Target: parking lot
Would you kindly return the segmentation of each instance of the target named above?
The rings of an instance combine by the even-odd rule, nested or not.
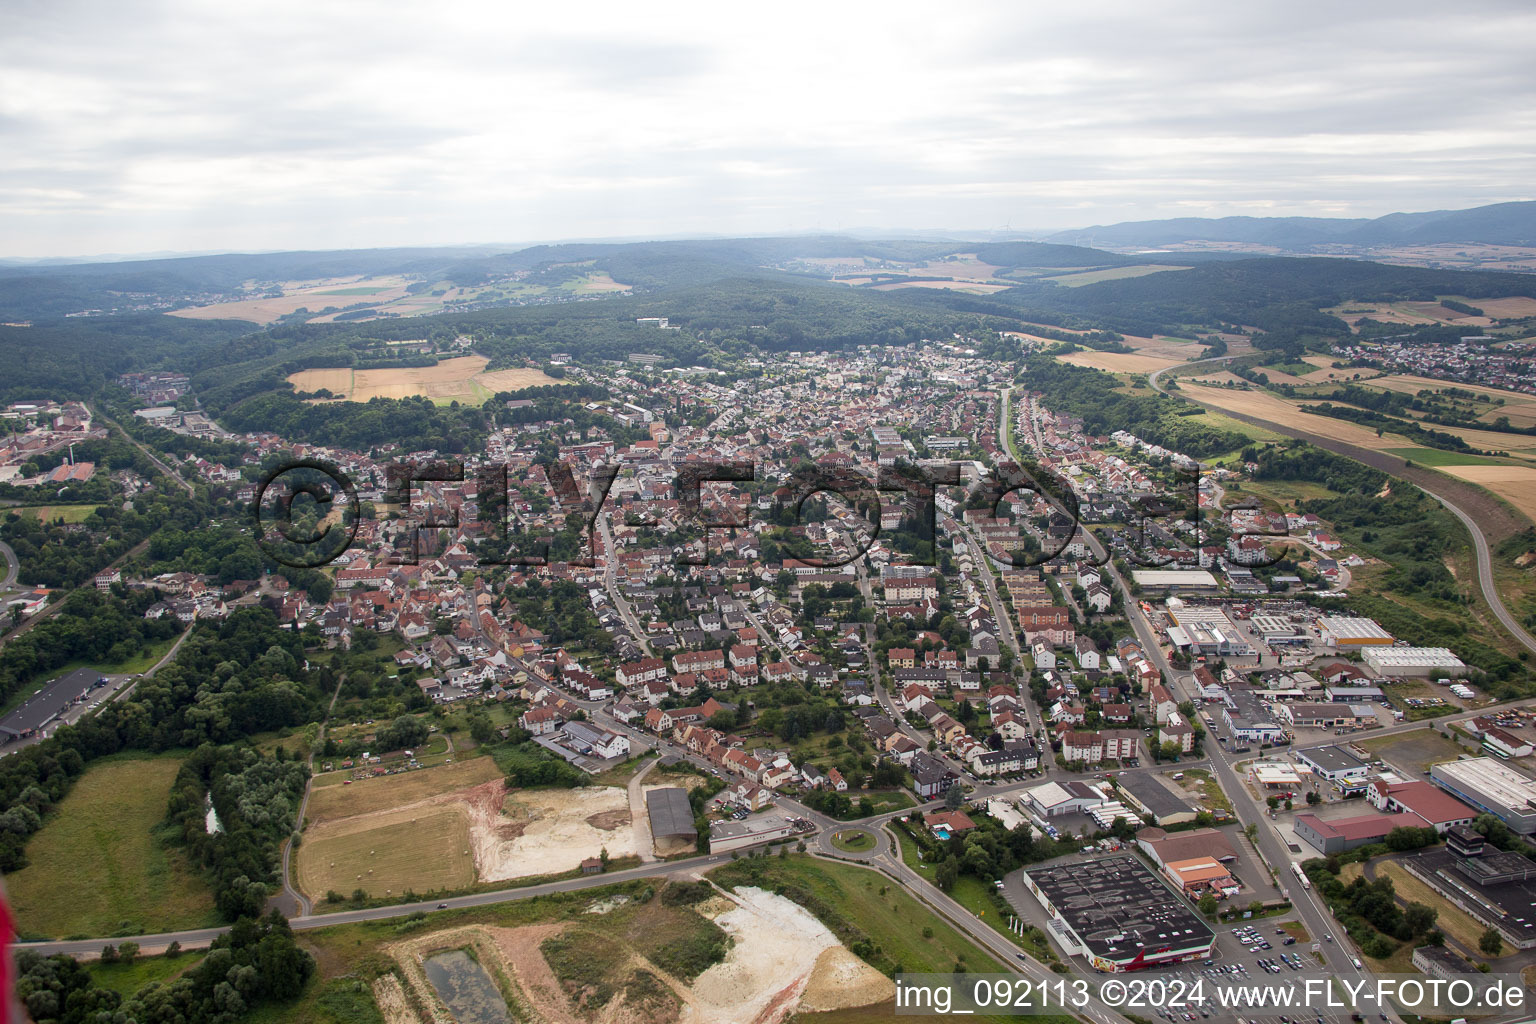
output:
[[[1197,981],[1204,981],[1207,1002],[1203,1007],[1190,1006],[1180,1010],[1163,1007],[1152,1011],[1157,1017],[1170,1022],[1208,1019],[1239,1020],[1251,1024],[1345,1024],[1358,1016],[1339,1009],[1324,1011],[1300,1007],[1221,1007],[1212,991],[1212,986],[1276,988],[1288,981],[1298,983],[1305,977],[1324,977],[1324,970],[1311,952],[1312,944],[1289,935],[1273,918],[1218,930],[1210,959],[1190,962],[1170,970],[1154,972],[1159,978],[1181,981],[1192,987]]]

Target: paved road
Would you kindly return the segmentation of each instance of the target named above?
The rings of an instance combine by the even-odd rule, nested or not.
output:
[[[445,904],[450,909],[483,906],[596,887],[639,878],[694,874],[730,860],[729,853],[699,857],[526,887],[493,891],[433,901],[297,916],[289,920],[294,930],[307,930],[341,924],[401,917],[421,911],[430,912]],[[218,927],[151,934],[133,937],[145,953],[154,953],[176,940],[185,948],[205,946],[228,927]],[[105,942],[125,940],[113,938],[87,940],[17,943],[15,948],[35,950],[44,954],[64,953],[75,955],[98,953]]]
[[[15,585],[19,570],[19,561],[13,550],[6,543],[0,542],[0,555],[4,558],[6,565],[6,572],[4,578],[0,578],[0,590],[7,589]]]
[[[598,511],[597,518],[603,545],[605,587],[617,610],[647,657],[653,656],[653,651],[646,634],[617,583],[618,556],[610,527],[607,509]]]
[[[1421,472],[1408,475],[1405,460],[1390,457],[1404,465],[1396,471],[1379,465],[1383,453],[1372,453],[1340,441],[1320,437],[1286,424],[1269,421],[1253,415],[1225,410],[1201,401],[1190,392],[1180,390],[1177,396],[1239,420],[1297,438],[1408,480],[1446,508],[1466,527],[1473,541],[1479,589],[1496,618],[1518,642],[1532,652],[1536,652],[1536,638],[1526,630],[1504,604],[1494,581],[1490,548],[1484,527],[1448,496],[1449,486],[1438,489],[1431,474]],[[1149,376],[1150,385],[1165,396],[1171,394],[1160,382],[1164,374],[1181,372],[1203,364],[1222,362],[1233,357],[1224,356],[1206,360],[1199,360],[1158,370]]]
[[[1331,920],[1320,906],[1314,892],[1302,888],[1290,870],[1290,853],[1247,795],[1243,783],[1229,761],[1227,753],[1219,748],[1210,753],[1210,763],[1224,790],[1231,796],[1236,818],[1245,829],[1254,832],[1254,843],[1277,880],[1272,883],[1272,895],[1277,896],[1283,888],[1290,896],[1297,916],[1313,936],[1320,940],[1329,967],[1344,977],[1354,971],[1338,935],[1332,943],[1322,938],[1334,932]],[[1095,559],[1102,559],[1106,570],[1120,591],[1122,604],[1139,642],[1177,697],[1199,703],[1192,672],[1176,672],[1168,661],[1149,621],[1100,541],[1091,531],[1083,529],[1083,536]],[[1249,881],[1262,892],[1266,879],[1259,875]]]

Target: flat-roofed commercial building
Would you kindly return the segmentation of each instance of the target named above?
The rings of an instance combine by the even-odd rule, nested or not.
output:
[[[1257,694],[1245,690],[1235,690],[1230,693],[1221,715],[1235,743],[1275,743],[1284,737],[1284,729]]]
[[[1169,607],[1168,616],[1178,626],[1178,631],[1170,629],[1169,634],[1178,646],[1186,646],[1194,651],[1207,656],[1246,658],[1254,656],[1255,649],[1242,635],[1226,613],[1219,608],[1204,606]],[[1179,644],[1174,634],[1181,631],[1185,644]]]
[[[1430,780],[1475,809],[1493,814],[1501,819],[1514,831],[1524,835],[1536,834],[1536,782],[1492,757],[1480,757],[1431,765]]]
[[[1299,814],[1295,816],[1293,824],[1296,835],[1324,854],[1340,853],[1365,845],[1382,841],[1393,829],[1401,827],[1425,828],[1427,823],[1411,811],[1395,814],[1372,814],[1355,817],[1325,820],[1311,814]]]
[[[1362,659],[1378,676],[1427,676],[1438,673],[1453,675],[1464,672],[1467,666],[1447,648],[1413,647],[1392,647],[1370,647],[1362,649]]]
[[[1115,780],[1129,803],[1138,813],[1151,815],[1156,826],[1164,826],[1194,822],[1197,812],[1190,803],[1167,787],[1158,776],[1150,773],[1122,774]]]
[[[1360,617],[1326,616],[1319,617],[1318,626],[1322,643],[1336,648],[1347,647],[1389,646],[1394,643],[1395,638],[1372,619]]]
[[[715,853],[726,852],[789,838],[797,831],[792,821],[781,815],[758,815],[739,821],[716,821],[710,827],[710,852]]]
[[[1203,570],[1133,570],[1132,575],[1135,582],[1145,590],[1210,594],[1216,593],[1218,589],[1216,578],[1210,572]]]
[[[1290,764],[1285,762],[1261,761],[1250,764],[1248,772],[1250,779],[1262,790],[1282,790],[1293,791],[1299,789],[1301,783],[1300,776]]]
[[[1481,974],[1470,963],[1441,946],[1426,945],[1414,949],[1411,960],[1413,966],[1428,977],[1447,980]]]
[[[1302,643],[1310,639],[1309,633],[1286,616],[1260,613],[1255,613],[1250,620],[1251,631],[1268,644]]]
[[[1047,912],[1054,935],[1068,953],[1084,956],[1095,969],[1108,972],[1134,971],[1208,956],[1215,936],[1192,908],[1134,856],[1117,857],[1029,869],[1022,875],[1026,886]]]
[[[1498,931],[1506,942],[1518,949],[1536,948],[1536,915],[1531,914],[1531,907],[1536,904],[1536,864],[1518,854],[1486,849],[1480,841],[1482,837],[1464,825],[1449,832],[1447,845],[1427,849],[1404,857],[1400,862],[1408,871],[1480,923]],[[1470,844],[1456,842],[1458,832],[1469,833]]]
[[[1343,748],[1333,745],[1326,745],[1295,751],[1295,758],[1320,777],[1334,783],[1355,779],[1362,779],[1368,774],[1369,765]]]

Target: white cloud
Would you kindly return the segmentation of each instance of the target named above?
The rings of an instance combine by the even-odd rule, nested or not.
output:
[[[180,0],[135,5],[31,1],[10,5],[0,51],[0,208],[4,256],[174,249],[340,247],[596,236],[768,232],[879,225],[907,228],[1059,227],[1205,211],[1359,215],[1473,205],[1529,195],[1536,122],[1528,63],[1536,12],[1516,3],[1458,8],[1398,3],[1216,7],[1202,4],[980,5],[953,12],[915,3],[740,5],[295,3],[212,5]]]

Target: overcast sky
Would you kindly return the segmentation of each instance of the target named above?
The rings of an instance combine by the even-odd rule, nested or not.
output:
[[[1303,3],[840,4],[372,3],[247,3],[6,0],[0,12],[0,256],[313,248],[874,229],[1056,229],[1155,217],[1227,214],[1365,216],[1536,198],[1535,7],[1529,4]]]

